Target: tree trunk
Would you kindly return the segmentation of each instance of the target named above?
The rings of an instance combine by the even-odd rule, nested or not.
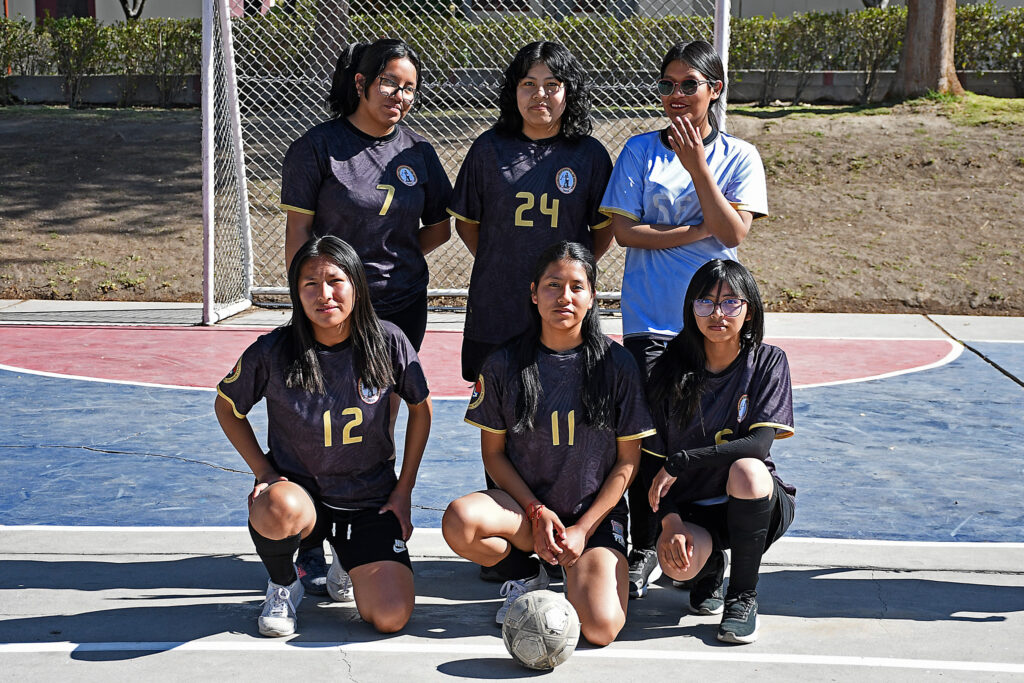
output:
[[[956,74],[954,60],[955,14],[956,0],[908,0],[907,27],[901,57],[889,95],[890,98],[899,99],[922,96],[931,91],[944,94],[961,95],[965,92]]]

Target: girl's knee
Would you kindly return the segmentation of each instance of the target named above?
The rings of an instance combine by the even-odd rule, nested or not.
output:
[[[469,510],[464,498],[460,498],[451,502],[446,509],[442,517],[442,535],[451,548],[464,547],[471,542],[473,534],[469,520]]]
[[[773,488],[771,475],[763,461],[753,458],[744,458],[734,462],[730,467],[727,484],[727,494],[735,498],[746,499],[754,499],[761,498],[771,495]]]
[[[288,482],[279,482],[269,487],[255,499],[249,513],[249,521],[257,532],[271,539],[283,535],[288,536],[303,532],[315,522],[316,512],[307,494],[297,485],[285,486]]]
[[[372,615],[360,615],[380,633],[394,633],[403,629],[407,624],[411,616],[413,606],[396,601],[394,603],[377,606]]]
[[[581,624],[581,632],[585,639],[591,644],[598,647],[604,647],[614,642],[625,623],[625,615],[618,617],[597,617],[587,621],[586,623]]]

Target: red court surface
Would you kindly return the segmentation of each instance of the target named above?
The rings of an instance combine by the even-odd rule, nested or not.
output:
[[[256,328],[71,326],[67,327],[10,325],[0,327],[0,364],[12,369],[83,378],[180,387],[213,388],[232,367],[239,355],[255,338],[269,330]],[[946,340],[834,339],[780,338],[766,340],[783,348],[789,357],[794,387],[848,382],[924,369],[950,361],[959,354],[961,346]],[[420,355],[434,397],[467,397],[471,387],[460,377],[461,332],[428,331]]]

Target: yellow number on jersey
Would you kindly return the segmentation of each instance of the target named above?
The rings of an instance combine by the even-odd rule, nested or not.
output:
[[[551,428],[553,445],[556,446],[560,445],[560,441],[558,419],[558,412],[554,411],[551,415]],[[574,410],[568,412],[567,418],[568,426],[568,446],[574,446],[575,420]]]
[[[523,213],[532,208],[536,202],[533,194],[529,192],[520,192],[516,194],[516,198],[525,201],[517,207],[515,214],[515,220],[514,225],[518,227],[532,227],[534,224],[532,220],[524,218]]]
[[[363,419],[362,410],[356,407],[343,410],[342,415],[349,415],[354,418],[344,425],[343,432],[343,446],[362,442],[362,436],[352,436],[352,430],[356,427],[362,424]],[[332,425],[330,411],[323,412],[324,446],[329,447],[333,446],[332,431]]]
[[[395,191],[395,186],[387,184],[381,184],[376,186],[376,189],[381,190],[385,190],[387,194],[382,207],[379,212],[380,217],[386,215],[391,205]]]
[[[541,213],[550,216],[550,227],[554,229],[558,227],[558,213],[559,199],[554,199],[549,206],[547,193],[542,194],[539,209]]]

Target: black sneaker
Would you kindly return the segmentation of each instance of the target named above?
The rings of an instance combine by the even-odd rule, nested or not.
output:
[[[741,593],[737,597],[728,596],[725,601],[723,618],[718,631],[717,637],[720,641],[739,644],[747,644],[755,642],[758,636],[759,622],[757,611],[756,591],[749,590]]]
[[[692,613],[700,615],[713,615],[722,613],[724,608],[723,590],[724,574],[728,562],[726,554],[723,550],[713,550],[700,574],[691,581],[689,600],[689,608]]]
[[[635,549],[630,552],[628,560],[629,596],[632,599],[645,597],[650,583],[657,580],[662,573],[658,563],[657,551],[652,549]]]
[[[489,567],[480,565],[479,578],[485,582],[494,583],[503,583],[509,580],[513,580],[517,577],[511,577],[506,575],[499,569],[497,565]]]
[[[327,574],[328,570],[322,545],[318,547],[312,547],[299,552],[296,563],[296,570],[305,592],[312,595],[323,596],[327,595]]]

